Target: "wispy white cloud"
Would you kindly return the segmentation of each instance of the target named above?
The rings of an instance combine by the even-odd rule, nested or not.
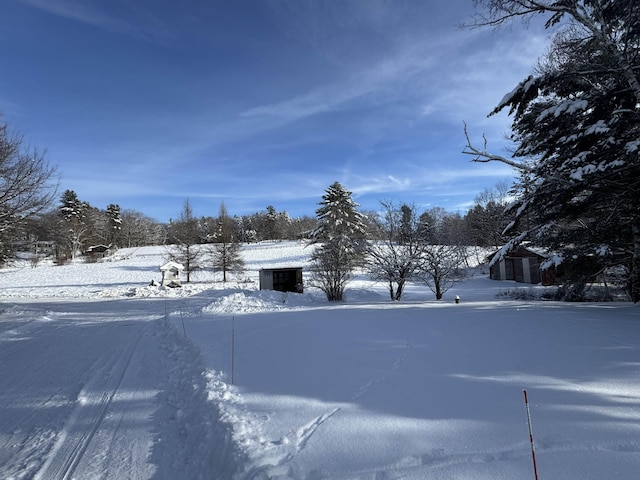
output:
[[[415,37],[414,41],[405,43],[370,66],[345,72],[340,78],[285,99],[253,107],[240,113],[238,118],[251,128],[275,128],[319,114],[344,111],[365,106],[388,112],[386,116],[376,115],[376,119],[386,118],[391,121],[397,107],[404,120],[410,120],[407,115],[413,115],[418,122],[428,117],[434,121],[452,123],[461,127],[463,119],[471,126],[489,130],[489,137],[501,143],[510,123],[506,117],[486,118],[499,99],[529,72],[535,59],[544,52],[545,36],[540,34],[519,33],[508,43],[492,37],[489,32],[452,30],[436,38]],[[413,103],[412,111],[406,108]]]
[[[121,19],[106,13],[97,8],[92,8],[86,1],[62,0],[16,0],[20,3],[42,10],[51,14],[55,15],[102,28],[117,31],[130,30],[131,26],[126,22]]]
[[[423,114],[444,115],[448,118],[454,115],[482,112],[483,119],[495,106],[506,92],[510,91],[520,80],[530,72],[534,62],[544,51],[544,35],[524,32],[511,36],[508,42],[493,36],[491,32],[473,31],[474,35],[459,38],[464,42],[456,42],[457,50],[449,60],[444,74],[432,84],[432,94],[422,106]]]
[[[57,16],[99,28],[103,30],[126,35],[145,40],[151,40],[166,43],[170,35],[162,25],[158,18],[147,11],[130,4],[124,4],[124,10],[121,16],[108,12],[104,2],[93,3],[88,0],[13,0],[23,4]],[[112,0],[107,5],[112,7],[117,4]],[[110,11],[117,10],[111,7]]]
[[[380,61],[370,68],[348,74],[342,80],[333,82],[327,85],[321,85],[305,93],[280,101],[252,108],[241,113],[240,117],[270,117],[285,122],[290,122],[323,112],[339,110],[349,103],[374,94],[378,94],[388,89],[397,82],[403,82],[406,77],[415,75],[426,69],[432,62],[424,52],[414,51],[408,51]]]

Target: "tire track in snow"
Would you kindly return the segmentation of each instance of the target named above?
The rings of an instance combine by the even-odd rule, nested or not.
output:
[[[127,344],[123,350],[112,352],[105,368],[101,368],[83,389],[78,396],[78,403],[71,415],[43,466],[35,476],[33,480],[64,480],[72,478],[73,473],[93,438],[106,414],[109,406],[119,387],[130,364],[133,354],[141,339],[150,327],[140,328],[140,332]]]

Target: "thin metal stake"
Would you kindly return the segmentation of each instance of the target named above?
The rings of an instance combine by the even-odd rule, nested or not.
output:
[[[535,480],[538,480],[538,476],[536,460],[535,454],[534,441],[532,432],[532,428],[530,411],[528,399],[527,390],[523,389],[524,395],[526,410],[528,424],[529,434],[531,449],[533,465],[534,470]]]
[[[231,344],[232,342],[231,349],[231,384],[234,385],[235,371],[235,317],[232,317],[232,333]]]
[[[185,339],[187,338],[186,329],[184,320],[184,316],[183,309],[182,310],[183,305],[181,303],[180,308],[180,312],[181,320],[183,328],[183,331]]]

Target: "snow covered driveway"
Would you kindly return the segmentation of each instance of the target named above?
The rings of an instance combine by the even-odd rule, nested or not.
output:
[[[112,317],[88,315],[86,305],[66,302],[31,304],[25,309],[17,305],[4,310],[0,327],[0,363],[2,370],[0,381],[0,426],[0,477],[51,479],[98,477],[95,473],[109,471],[109,478],[149,478],[155,467],[140,470],[139,461],[146,461],[153,443],[154,430],[153,419],[160,376],[157,366],[158,338],[147,310],[137,317],[129,312],[123,322],[118,319],[117,308],[123,303],[111,302],[116,311]]]

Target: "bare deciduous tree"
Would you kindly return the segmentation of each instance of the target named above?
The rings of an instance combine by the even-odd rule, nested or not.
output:
[[[420,264],[417,268],[416,276],[434,293],[437,300],[442,299],[443,295],[452,287],[463,279],[461,269],[465,263],[466,259],[464,247],[453,245],[442,245],[430,244],[423,247]]]
[[[174,249],[169,252],[170,258],[184,266],[187,277],[186,281],[190,283],[191,274],[200,267],[199,263],[202,257],[202,236],[199,221],[195,216],[188,198],[184,203],[179,219],[171,223],[170,228],[172,239],[175,242]]]
[[[47,163],[44,154],[23,145],[23,139],[21,135],[9,132],[7,125],[3,123],[0,127],[0,243],[4,246],[10,245],[16,230],[23,223],[46,210],[55,199],[57,192],[56,170]],[[0,263],[5,261],[7,257],[1,256]]]
[[[405,284],[414,276],[415,271],[419,264],[424,243],[419,236],[419,218],[416,214],[415,207],[404,204],[398,208],[391,202],[382,202],[382,216],[372,221],[378,240],[369,242],[367,250],[367,269],[372,279],[387,282],[391,300],[397,301],[401,299]]]
[[[220,208],[217,223],[217,228],[212,236],[214,243],[209,246],[209,250],[212,260],[214,270],[222,272],[223,278],[223,282],[227,282],[227,274],[232,273],[238,275],[244,272],[245,265],[241,252],[241,244],[235,240],[233,232],[234,228],[234,223],[232,218],[228,214],[224,202],[222,202]]]

